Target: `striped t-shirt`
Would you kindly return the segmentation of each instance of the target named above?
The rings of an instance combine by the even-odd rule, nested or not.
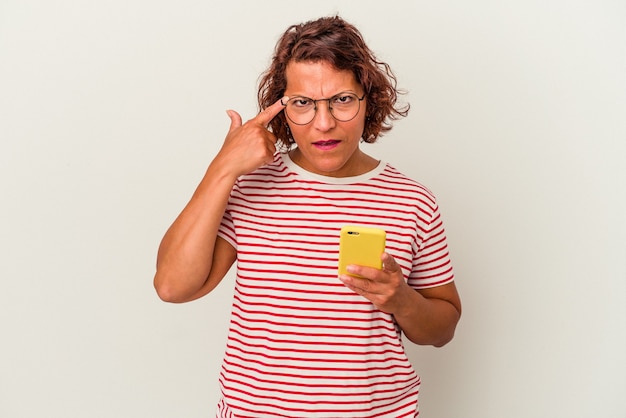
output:
[[[346,287],[338,278],[339,231],[343,225],[357,225],[381,228],[387,232],[386,251],[394,257],[412,288],[421,289],[451,283],[453,276],[444,230],[436,202],[429,190],[382,161],[373,171],[360,176],[345,178],[324,177],[305,171],[283,154],[276,156],[274,162],[238,179],[232,191],[219,234],[237,249],[237,272],[230,326],[220,379],[222,394],[218,407],[218,417],[416,417],[420,380],[404,352],[400,330],[393,317],[375,308],[371,302]]]

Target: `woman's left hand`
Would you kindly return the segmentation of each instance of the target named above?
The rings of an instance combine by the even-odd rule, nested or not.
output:
[[[416,291],[406,283],[400,267],[392,256],[387,253],[383,253],[381,257],[383,262],[383,267],[381,270],[370,267],[354,265],[350,265],[346,268],[352,275],[342,275],[338,277],[348,288],[361,295],[370,301],[379,309],[384,312],[391,314],[400,314],[411,300],[410,294]],[[356,278],[354,275],[361,276]]]

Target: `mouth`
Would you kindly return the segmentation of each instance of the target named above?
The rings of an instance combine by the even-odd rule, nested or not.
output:
[[[329,150],[333,149],[338,146],[338,144],[342,141],[338,140],[324,140],[320,141],[315,141],[312,145],[318,149],[323,150]]]

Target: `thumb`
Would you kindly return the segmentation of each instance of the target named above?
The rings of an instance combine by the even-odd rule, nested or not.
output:
[[[231,121],[230,128],[229,126],[229,131],[231,131],[237,128],[242,126],[242,118],[239,113],[233,110],[227,110],[226,112],[229,117]]]
[[[384,270],[388,271],[389,272],[394,272],[399,270],[399,267],[394,258],[389,254],[385,252],[381,256],[383,263]]]

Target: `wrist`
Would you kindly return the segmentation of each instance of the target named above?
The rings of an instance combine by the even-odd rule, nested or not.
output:
[[[414,318],[419,307],[421,303],[420,299],[424,299],[418,292],[405,282],[400,292],[396,309],[393,314],[398,320],[404,318],[409,319]]]

